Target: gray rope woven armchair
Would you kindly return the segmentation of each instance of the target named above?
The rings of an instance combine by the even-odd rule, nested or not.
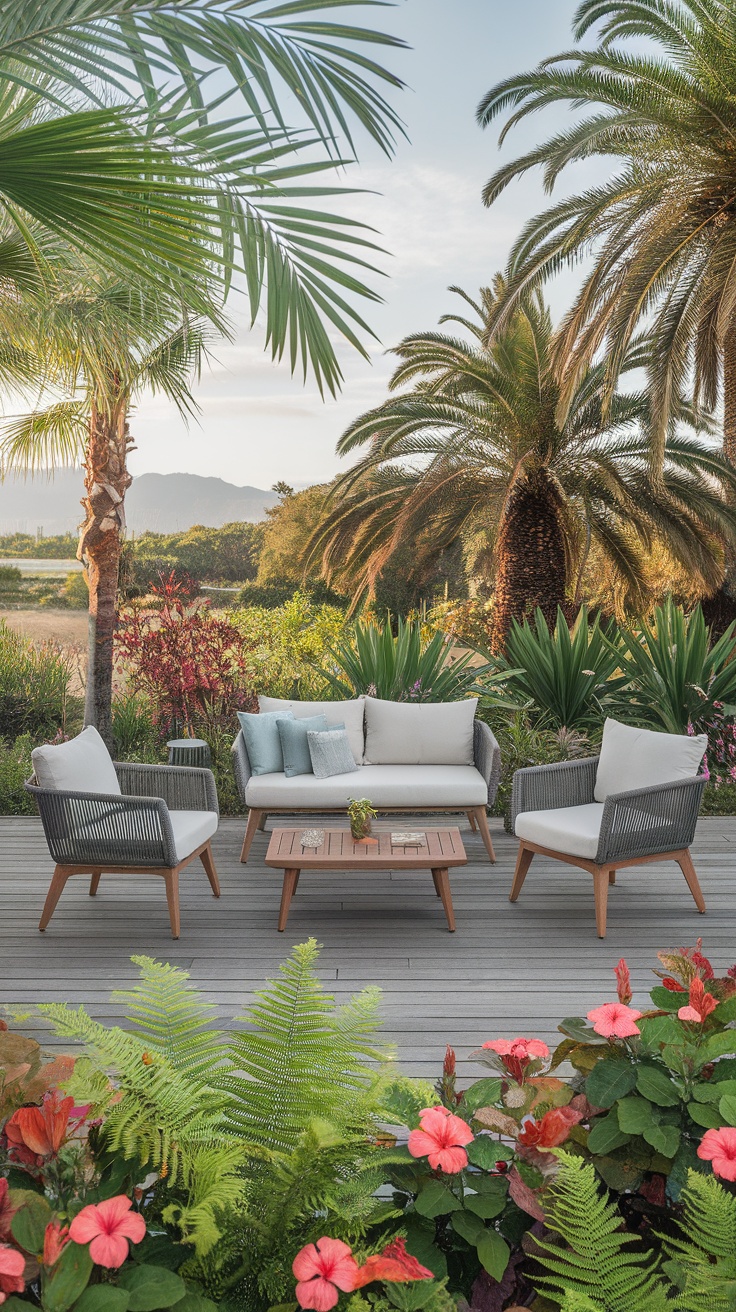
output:
[[[69,743],[36,749],[33,754],[34,776],[24,786],[35,797],[55,870],[38,927],[45,931],[68,879],[77,873],[90,876],[90,896],[96,895],[102,873],[153,874],[164,879],[173,939],[180,935],[179,876],[183,869],[199,856],[215,897],[221,894],[210,841],[218,826],[219,808],[213,772],[206,769],[113,762],[96,730],[89,728]]]
[[[535,854],[541,854],[586,870],[593,876],[597,935],[605,938],[609,884],[613,886],[617,869],[670,859],[679,864],[700,913],[705,913],[705,903],[689,850],[694,837],[706,777],[697,773],[707,745],[706,737],[686,737],[636,729],[607,719],[600,756],[520,770],[514,774],[512,797],[512,823],[520,842],[510,899],[516,902]]]

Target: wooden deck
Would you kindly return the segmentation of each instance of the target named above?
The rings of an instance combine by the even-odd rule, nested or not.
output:
[[[122,1016],[108,994],[136,977],[129,956],[141,952],[184,966],[228,1024],[295,943],[314,935],[322,945],[321,976],[339,1001],[366,984],[378,984],[384,992],[385,1036],[394,1042],[406,1073],[435,1077],[447,1042],[454,1043],[460,1060],[486,1039],[527,1034],[554,1041],[557,1022],[566,1015],[582,1013],[614,996],[612,967],[623,954],[631,967],[636,1001],[645,1001],[657,950],[693,943],[699,934],[720,971],[736,959],[736,818],[704,819],[692,852],[709,911],[699,916],[678,867],[668,863],[624,870],[610,891],[608,937],[602,941],[595,936],[592,882],[585,873],[536,857],[517,905],[508,902],[517,842],[492,821],[498,864],[489,866],[479,836],[461,824],[470,864],[450,874],[458,931],[450,935],[429,873],[304,873],[292,905],[287,933],[276,932],[282,876],[263,865],[269,834],[257,833],[247,867],[238,862],[245,822],[225,818],[213,844],[222,887],[222,900],[214,901],[199,862],[181,877],[181,940],[171,941],[163,882],[154,878],[103,877],[97,899],[90,900],[86,878],[71,879],[45,935],[36,928],[52,868],[37,819],[0,817],[0,1003],[28,1010],[37,1002],[59,1000],[85,1005],[94,1016],[114,1022]],[[22,1021],[25,1031],[48,1037],[32,1012]],[[412,829],[429,822],[413,818]]]

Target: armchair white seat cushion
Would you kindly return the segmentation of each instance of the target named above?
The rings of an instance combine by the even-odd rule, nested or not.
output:
[[[543,811],[531,811],[519,814],[516,818],[515,831],[519,838],[553,850],[594,860],[597,852],[604,804],[595,802],[590,804],[559,808]]]
[[[35,776],[41,788],[92,794],[121,794],[121,789],[112,759],[104,742],[96,728],[88,726],[79,735],[67,742],[56,744],[46,744],[34,749],[31,756]]]
[[[288,778],[283,774],[251,776],[246,785],[245,802],[249,808],[274,812],[293,809],[299,810],[344,809],[351,797],[366,796],[377,807],[399,807],[409,810],[413,807],[466,808],[485,806],[488,798],[488,784],[475,766],[403,765],[364,765],[358,770],[321,779],[312,774]]]
[[[219,817],[217,813],[212,811],[174,811],[168,812],[173,832],[177,861],[183,861],[201,846],[214,836],[218,827]]]
[[[631,726],[606,718],[594,791],[595,801],[603,803],[609,795],[641,789],[696,776],[707,747],[707,735],[689,736],[657,732]]]

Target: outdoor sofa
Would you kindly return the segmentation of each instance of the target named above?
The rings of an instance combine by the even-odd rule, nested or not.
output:
[[[356,770],[321,779],[309,772],[289,777],[282,771],[256,774],[252,768],[242,728],[231,748],[238,791],[249,813],[240,861],[246,862],[255,832],[264,828],[268,814],[345,813],[351,798],[367,798],[380,812],[466,812],[473,828],[479,828],[491,863],[495,857],[485,809],[495,801],[501,766],[500,748],[490,728],[476,717],[477,698],[449,703],[398,703],[367,696],[345,701],[306,702],[263,697],[258,698],[260,714],[286,713],[298,720],[324,715],[328,726],[344,725]]]

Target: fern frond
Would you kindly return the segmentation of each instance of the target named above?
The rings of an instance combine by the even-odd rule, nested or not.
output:
[[[242,1170],[245,1151],[242,1146],[234,1152],[232,1145],[220,1148],[196,1148],[189,1156],[189,1182],[187,1202],[173,1202],[163,1209],[162,1218],[166,1224],[175,1224],[180,1230],[182,1242],[192,1245],[197,1257],[203,1257],[212,1249],[221,1237],[221,1229],[218,1220],[219,1214],[238,1208],[244,1198],[245,1186]]]
[[[691,1170],[682,1197],[684,1212],[681,1238],[663,1237],[665,1250],[684,1277],[683,1287],[673,1306],[681,1312],[732,1312],[736,1304],[736,1197],[728,1193],[718,1180]]]
[[[664,1283],[654,1268],[652,1259],[643,1251],[639,1237],[622,1232],[620,1215],[615,1205],[602,1196],[594,1167],[582,1159],[560,1151],[558,1155],[560,1163],[559,1173],[550,1187],[547,1214],[547,1226],[564,1241],[565,1248],[546,1240],[538,1240],[540,1262],[548,1273],[535,1281],[541,1291],[557,1298],[574,1293],[600,1305],[605,1312],[666,1312],[668,1305]]]
[[[208,1080],[215,1069],[223,1063],[227,1054],[227,1045],[223,1036],[210,1027],[216,1015],[216,1007],[204,1001],[198,990],[188,984],[189,972],[146,956],[134,956],[130,958],[140,971],[140,981],[128,990],[115,991],[112,995],[113,1000],[123,1002],[127,1009],[126,1018],[149,1047],[156,1047],[174,1067],[194,1078]]]
[[[560,1308],[560,1312],[603,1312],[601,1304],[595,1302],[585,1294],[581,1294],[577,1292],[571,1291],[566,1295]]]

